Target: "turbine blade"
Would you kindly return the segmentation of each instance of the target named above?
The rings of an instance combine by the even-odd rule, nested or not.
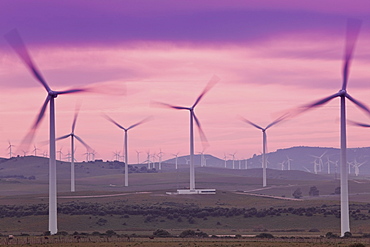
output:
[[[71,134],[67,134],[69,135],[66,135],[59,137],[55,139],[56,141],[68,138],[70,135],[71,137]]]
[[[124,130],[126,130],[126,129],[111,118],[107,115],[104,114],[103,116],[109,121],[116,125],[118,127]]]
[[[347,93],[346,92],[345,96],[356,105],[368,114],[370,114],[370,109],[363,103],[355,99]]]
[[[370,124],[361,123],[350,120],[347,120],[349,124],[356,126],[365,127],[370,127]]]
[[[347,23],[346,41],[344,58],[343,73],[343,79],[342,90],[346,90],[348,82],[349,69],[356,41],[358,37],[362,22],[360,20],[354,19],[349,19]]]
[[[48,92],[52,90],[50,88],[48,85],[41,74],[32,60],[23,41],[18,32],[16,29],[14,29],[8,33],[4,36],[5,38],[14,50],[27,66],[36,79],[41,83]]]
[[[197,105],[206,93],[221,79],[217,76],[215,74],[207,84],[204,90],[203,91],[198,97],[192,107],[193,108]]]
[[[80,88],[81,89],[73,89],[61,91],[57,91],[55,92],[59,95],[60,94],[68,94],[73,93],[84,92],[88,91],[88,89],[84,89]]]
[[[153,102],[151,103],[159,106],[175,109],[182,110],[190,110],[192,109],[188,107],[176,106],[165,103],[159,102]]]
[[[48,95],[37,117],[35,122],[32,126],[30,130],[23,139],[20,146],[19,145],[20,150],[28,150],[29,148],[29,147],[33,141],[35,133],[40,123],[43,118],[48,104],[50,100],[50,96]]]
[[[135,124],[134,124],[127,128],[127,130],[129,130],[142,124],[148,122],[151,118],[152,117],[148,117],[139,122]]]
[[[206,137],[206,136],[203,131],[199,120],[193,112],[193,116],[196,124],[198,128],[199,133],[203,148],[204,149],[210,146],[209,145],[207,138]]]
[[[78,106],[77,105],[75,112],[74,119],[72,125],[72,133],[74,133],[75,128],[77,119],[79,112],[80,107]]]
[[[265,129],[252,122],[242,117],[240,117],[241,120],[257,128],[261,130],[263,130]]]
[[[286,112],[283,116],[284,116],[284,119],[290,119],[313,108],[323,105],[333,99],[333,98],[341,96],[340,92],[337,93],[332,95],[325,98],[321,99],[309,104],[303,105]]]
[[[285,114],[281,116],[277,119],[268,125],[265,129],[266,130],[271,127],[279,123],[288,117],[288,114]]]
[[[84,142],[81,138],[75,135],[73,136],[82,144],[90,151],[93,150],[89,145]]]

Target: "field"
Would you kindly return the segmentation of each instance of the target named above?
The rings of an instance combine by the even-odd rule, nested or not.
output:
[[[80,243],[74,246],[92,246],[93,242],[109,240],[109,244],[99,242],[99,246],[114,246],[115,240],[107,238],[105,234],[109,229],[119,236],[131,236],[131,242],[126,242],[123,237],[119,238],[120,246],[285,246],[287,242],[297,244],[289,246],[348,246],[348,242],[357,240],[329,239],[323,237],[329,232],[338,235],[340,231],[339,206],[339,195],[333,193],[340,182],[333,177],[323,176],[301,172],[268,170],[268,187],[262,188],[258,170],[239,171],[219,168],[196,168],[196,183],[198,188],[217,188],[217,195],[169,195],[165,193],[188,187],[189,174],[187,169],[174,170],[170,169],[155,173],[129,173],[129,187],[123,187],[123,175],[121,169],[110,169],[102,168],[105,164],[96,165],[84,163],[78,164],[76,186],[77,192],[69,193],[68,166],[62,167],[62,162],[58,169],[58,231],[69,235],[50,236],[47,241],[41,236],[47,231],[48,219],[47,213],[48,193],[47,175],[34,180],[17,178],[1,179],[0,204],[0,233],[6,236],[10,234],[19,235],[28,235],[28,237],[17,237],[18,241],[29,241],[33,238],[42,239],[46,244],[56,238],[62,239],[72,238],[72,234],[83,236],[79,241],[90,239],[89,244]],[[367,177],[353,178],[349,181],[350,190],[351,232],[355,238],[370,233],[370,199],[368,190],[370,183]],[[172,236],[177,236],[187,230],[203,232],[209,235],[226,236],[240,236],[244,238],[219,238],[199,239],[161,238],[149,239],[157,229],[164,229]],[[276,237],[273,241],[250,238],[265,231]],[[311,197],[307,193],[313,185],[320,190],[320,196]],[[297,200],[291,194],[298,188],[302,189],[303,197]],[[41,173],[40,164],[44,164],[42,159],[34,162],[33,169]],[[13,168],[27,169],[15,162]],[[29,169],[21,175],[28,176],[33,174]],[[359,241],[368,243],[368,238],[360,238]],[[141,208],[133,212],[132,208]],[[64,246],[61,241],[57,246]],[[90,208],[88,213],[85,208]]]

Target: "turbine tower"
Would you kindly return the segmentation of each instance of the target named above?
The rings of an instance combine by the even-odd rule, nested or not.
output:
[[[50,150],[49,163],[49,230],[52,235],[57,234],[57,191],[56,187],[57,183],[56,170],[56,160],[55,137],[55,100],[59,94],[60,95],[75,93],[86,91],[86,89],[75,89],[60,91],[53,91],[49,86],[33,62],[25,46],[23,41],[15,28],[4,36],[8,42],[23,61],[36,79],[40,82],[47,92],[47,96],[38,116],[30,131],[25,138],[22,143],[28,146],[31,142],[38,127],[43,117],[49,103],[50,117],[50,121],[49,128],[50,126],[49,146]]]
[[[74,139],[78,140],[82,145],[84,145],[87,150],[87,158],[89,154],[89,150],[92,150],[92,148],[83,141],[79,136],[75,135],[75,128],[78,115],[78,108],[75,113],[71,129],[71,133],[57,138],[56,141],[61,140],[71,137],[71,192],[75,192],[75,146]]]
[[[129,130],[142,124],[148,121],[149,119],[150,118],[145,118],[145,119],[132,125],[127,128],[125,128],[121,125],[119,124],[111,118],[109,116],[105,115],[106,118],[111,122],[121,129],[124,130],[124,149],[125,167],[125,183],[124,181],[126,188],[128,185],[128,130]]]
[[[313,108],[323,105],[333,99],[339,97],[340,99],[340,171],[341,203],[341,236],[343,237],[346,232],[350,232],[349,215],[348,181],[347,154],[346,122],[346,99],[349,100],[361,109],[368,114],[370,114],[370,110],[367,106],[351,96],[347,91],[347,87],[349,74],[349,69],[355,44],[361,27],[361,21],[350,19],[347,25],[346,41],[344,59],[343,72],[342,76],[343,76],[342,86],[339,92],[304,106],[298,111],[292,114],[293,116]]]
[[[246,119],[242,118],[242,120],[258,129],[259,129],[262,131],[263,137],[263,148],[262,159],[263,177],[263,187],[266,187],[267,185],[266,172],[267,161],[266,156],[267,143],[267,139],[266,130],[275,125],[283,120],[285,115],[277,119],[268,125],[264,128],[263,128],[256,124]]]
[[[213,76],[203,91],[198,97],[194,103],[191,107],[177,106],[164,103],[158,103],[160,104],[167,107],[178,110],[188,110],[190,114],[190,191],[194,191],[195,189],[195,179],[194,158],[194,141],[193,124],[194,120],[195,122],[198,127],[199,132],[202,142],[203,143],[207,143],[207,140],[203,132],[199,121],[194,112],[195,108],[203,97],[219,80],[218,76]]]

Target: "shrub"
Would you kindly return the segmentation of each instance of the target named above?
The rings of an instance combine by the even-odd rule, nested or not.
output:
[[[365,247],[365,245],[361,243],[354,243],[352,244],[351,244],[347,247]]]
[[[261,233],[257,235],[256,234],[256,238],[274,238],[274,236],[272,234],[268,233]]]
[[[171,235],[168,231],[161,229],[157,229],[157,230],[153,232],[153,235],[157,237],[169,237]]]

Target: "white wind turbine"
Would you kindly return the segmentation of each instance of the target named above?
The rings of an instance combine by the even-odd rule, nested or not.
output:
[[[322,159],[323,157],[327,152],[326,150],[322,155],[318,156],[312,155],[311,156],[318,160],[318,161],[317,165],[319,169],[318,168],[318,172],[321,172],[323,167],[323,163]]]
[[[164,106],[178,110],[188,110],[190,114],[190,190],[193,191],[195,190],[195,179],[194,158],[194,140],[193,125],[193,121],[196,121],[195,122],[198,127],[199,132],[202,142],[202,143],[206,143],[207,141],[205,136],[203,132],[199,121],[194,112],[195,108],[200,101],[203,97],[219,80],[218,76],[213,76],[203,91],[198,97],[194,103],[191,107],[177,106],[164,103],[158,103]]]
[[[136,150],[137,156],[137,164],[140,164],[140,153],[142,153]]]
[[[13,153],[12,152],[12,147],[14,147],[14,145],[12,145],[10,141],[8,141],[9,145],[7,149],[8,151],[9,149],[9,158],[12,158]]]
[[[227,157],[225,153],[224,156],[224,167],[227,168],[227,159],[226,161]]]
[[[359,176],[359,172],[360,174],[359,168],[367,162],[363,162],[361,163],[357,162],[357,161],[355,158],[354,164],[353,164],[355,172],[355,176]]]
[[[36,158],[37,154],[37,150],[39,150],[36,146],[35,144],[34,147],[34,148],[32,152],[34,152],[34,155]]]
[[[177,171],[178,167],[178,158],[179,152],[175,154],[171,154],[175,156],[175,168]]]
[[[263,187],[266,187],[267,185],[266,172],[267,163],[266,156],[267,143],[267,139],[266,130],[275,125],[283,120],[285,115],[277,119],[268,125],[264,128],[263,128],[256,124],[244,118],[242,118],[242,120],[251,125],[262,131],[263,137],[263,148],[262,159],[263,177]]]
[[[236,152],[232,154],[228,154],[233,157],[232,162],[232,168],[235,169],[235,156]]]
[[[315,107],[323,105],[333,99],[339,97],[340,99],[340,168],[341,206],[341,236],[344,236],[345,232],[350,232],[349,217],[349,209],[348,186],[347,152],[346,127],[346,99],[350,100],[353,103],[368,114],[370,113],[370,109],[364,104],[359,101],[347,93],[347,88],[350,64],[355,44],[360,30],[361,22],[357,20],[349,20],[347,26],[346,40],[343,70],[343,80],[341,89],[336,93],[313,103],[303,106],[300,110],[292,114],[292,116],[303,112]]]
[[[132,125],[127,128],[125,128],[121,125],[119,124],[111,118],[109,116],[105,115],[106,119],[108,120],[124,131],[124,149],[125,167],[125,185],[127,188],[128,184],[128,131],[133,128],[138,126],[148,121],[149,119],[150,118],[145,118],[145,119]]]
[[[146,159],[147,163],[147,168],[148,170],[151,169],[150,153],[149,151],[145,152],[147,153],[147,161]]]
[[[75,113],[71,129],[71,133],[68,134],[57,138],[56,140],[62,140],[71,137],[71,192],[75,192],[75,146],[74,139],[78,140],[87,150],[87,155],[89,155],[89,150],[92,150],[92,148],[83,141],[80,137],[75,134],[75,128],[78,115],[78,109]]]
[[[164,154],[161,150],[160,148],[160,152],[157,154],[158,160],[159,166],[158,164],[159,170],[162,170],[162,164],[161,166],[162,160],[163,154]]]
[[[288,168],[287,166],[288,170],[291,170],[291,161],[293,161],[293,159],[292,159],[287,156],[285,157],[287,157],[287,161],[286,161]]]
[[[284,161],[278,163],[280,166],[282,171],[283,169],[284,171],[285,165],[285,159]]]
[[[55,99],[59,95],[61,95],[82,92],[88,90],[84,89],[75,89],[60,91],[53,91],[49,86],[33,62],[25,46],[23,41],[17,31],[14,29],[5,35],[5,38],[29,69],[33,75],[43,86],[47,92],[47,96],[38,116],[30,131],[25,138],[22,143],[28,146],[31,142],[34,136],[35,132],[39,125],[49,103],[50,117],[50,128],[49,147],[50,149],[49,168],[49,230],[52,235],[57,234],[57,191],[56,187],[57,183],[56,174],[56,161],[55,138]]]

